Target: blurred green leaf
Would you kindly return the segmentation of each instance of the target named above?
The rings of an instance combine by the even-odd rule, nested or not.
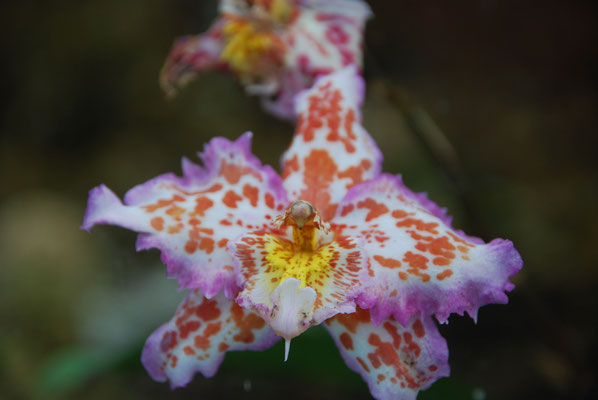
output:
[[[59,396],[78,388],[83,385],[90,379],[106,369],[108,369],[120,361],[122,357],[122,353],[113,349],[107,349],[96,347],[69,347],[55,352],[49,357],[44,362],[37,377],[36,384],[42,394],[49,396]]]

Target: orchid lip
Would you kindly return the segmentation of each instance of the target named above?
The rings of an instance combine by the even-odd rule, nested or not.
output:
[[[245,284],[236,301],[243,307],[255,310],[269,324],[276,334],[286,339],[285,356],[286,361],[291,340],[312,326],[320,323],[338,313],[354,312],[355,304],[351,293],[360,286],[361,278],[367,262],[367,254],[361,249],[362,242],[359,238],[329,235],[331,226],[324,221],[319,212],[312,204],[304,200],[298,200],[290,203],[284,213],[274,218],[273,223],[277,230],[263,230],[252,232],[238,239],[229,248],[237,263],[238,269]],[[291,227],[292,233],[282,228]]]

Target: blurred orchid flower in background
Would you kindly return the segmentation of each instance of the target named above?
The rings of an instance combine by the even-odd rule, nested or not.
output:
[[[299,94],[296,104],[298,126],[291,145],[284,155],[282,177],[250,153],[250,132],[233,141],[214,137],[201,155],[203,168],[183,158],[183,176],[164,174],[130,190],[122,201],[103,184],[91,190],[83,227],[88,230],[97,224],[115,224],[138,232],[137,249],[159,248],[169,276],[178,279],[180,287],[191,289],[173,318],[149,337],[141,359],[154,380],[170,380],[172,388],[186,385],[197,371],[207,377],[214,376],[227,350],[265,350],[283,337],[287,359],[290,340],[320,322],[331,334],[348,366],[362,376],[376,399],[411,399],[438,379],[449,375],[447,346],[431,316],[444,323],[451,313],[467,313],[475,319],[480,305],[508,302],[505,292],[514,288],[508,279],[522,267],[522,260],[510,241],[496,239],[487,244],[451,227],[451,218],[424,194],[415,194],[402,183],[401,177],[381,173],[382,154],[361,124],[361,107],[365,85],[355,65],[317,79],[312,88]]]
[[[330,73],[350,64],[362,64],[362,41],[365,22],[372,15],[369,7],[361,0],[220,0],[220,15],[206,33],[195,36],[185,36],[176,40],[161,72],[160,83],[167,95],[172,96],[200,72],[215,69],[228,70],[235,74],[248,93],[261,96],[264,109],[281,118],[294,119],[293,99],[298,92],[311,86],[316,76]]]

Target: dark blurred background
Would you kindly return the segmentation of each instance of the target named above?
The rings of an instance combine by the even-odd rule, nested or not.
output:
[[[4,2],[0,7],[0,183],[0,399],[38,399],[261,398],[369,398],[365,383],[345,367],[330,337],[318,326],[295,340],[289,362],[283,365],[281,345],[263,353],[229,353],[218,375],[209,381],[198,375],[188,388],[170,392],[168,385],[151,381],[138,360],[145,337],[172,315],[183,294],[166,278],[157,251],[134,253],[134,233],[111,227],[98,227],[91,236],[80,229],[89,188],[104,182],[121,195],[130,187],[166,171],[180,172],[180,157],[193,157],[213,135],[234,138],[248,130],[255,132],[253,151],[265,162],[278,167],[279,157],[289,143],[294,128],[263,113],[256,98],[246,97],[231,77],[211,72],[191,85],[173,101],[166,101],[157,84],[159,70],[175,37],[205,30],[216,13],[216,0],[42,1]],[[455,216],[455,225],[487,240],[497,237],[512,239],[525,261],[524,270],[515,277],[509,305],[483,307],[476,326],[469,318],[454,316],[441,330],[449,343],[452,375],[421,394],[420,399],[597,399],[598,234],[596,148],[597,105],[595,62],[597,18],[594,1],[531,1],[467,0],[456,2],[403,0],[397,1],[369,1],[376,15],[367,28],[365,125],[385,152],[385,171],[401,174],[412,189],[426,192]]]

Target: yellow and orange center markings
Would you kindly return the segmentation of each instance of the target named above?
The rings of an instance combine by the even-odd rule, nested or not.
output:
[[[289,0],[263,0],[249,2],[250,10],[250,17],[241,17],[233,15],[224,15],[227,20],[222,29],[222,33],[227,41],[220,55],[221,59],[227,63],[232,70],[243,77],[252,76],[260,76],[263,68],[271,68],[272,64],[282,63],[285,46],[278,33],[276,28],[289,23],[296,17],[298,10],[293,1]]]

